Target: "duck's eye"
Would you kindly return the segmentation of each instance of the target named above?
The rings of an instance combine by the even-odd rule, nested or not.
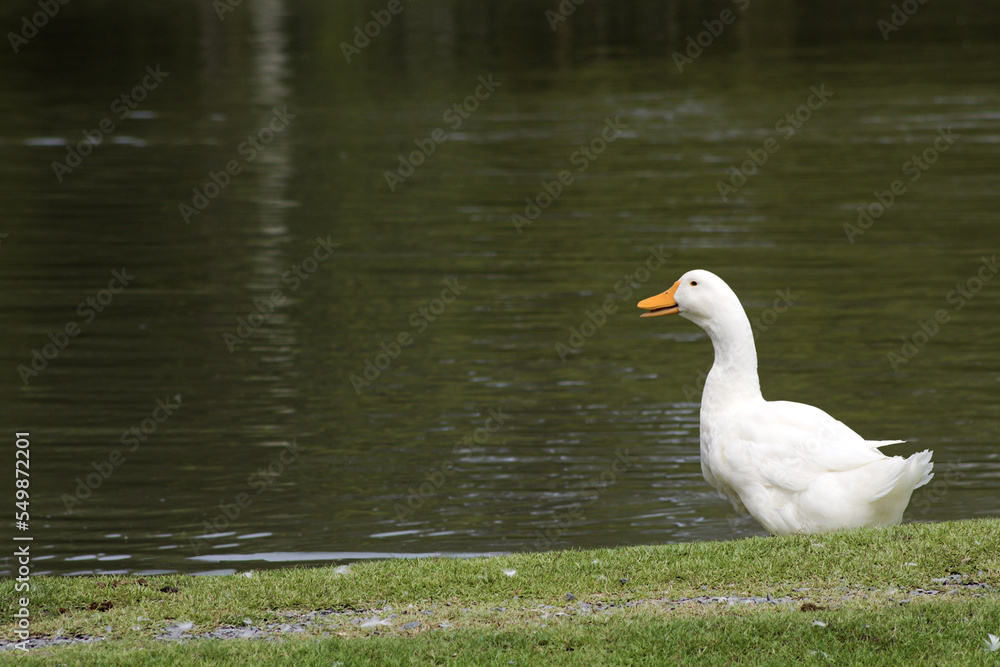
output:
[[[691,281],[690,284],[692,286],[697,286],[697,281]]]

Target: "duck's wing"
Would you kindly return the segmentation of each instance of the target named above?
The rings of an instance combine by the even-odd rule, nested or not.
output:
[[[886,458],[877,448],[903,441],[867,441],[847,426],[818,408],[806,404],[784,401],[759,403],[732,421],[739,444],[739,457],[746,459],[738,464],[754,471],[758,482],[790,491],[802,491],[820,475],[830,472],[841,472],[855,469]]]

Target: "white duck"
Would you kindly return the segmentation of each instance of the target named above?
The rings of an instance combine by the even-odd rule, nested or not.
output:
[[[905,459],[899,456],[887,457],[877,448],[903,441],[869,441],[816,407],[795,402],[763,400],[759,385],[756,350],[751,326],[737,296],[721,278],[705,270],[688,271],[666,292],[641,301],[638,306],[650,311],[641,317],[678,314],[703,328],[712,340],[716,358],[704,386],[700,419],[700,451],[703,476],[741,512],[748,512],[773,534],[814,533],[863,526],[885,526],[899,523],[914,489],[926,484],[932,477],[931,451],[925,450]]]

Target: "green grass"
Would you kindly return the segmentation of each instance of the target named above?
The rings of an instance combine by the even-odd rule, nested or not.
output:
[[[1000,665],[1000,651],[986,652],[982,640],[1000,630],[1000,519],[859,530],[825,535],[758,538],[735,541],[524,554],[466,560],[441,559],[380,561],[354,564],[346,574],[332,567],[253,572],[253,576],[41,577],[31,579],[32,636],[92,635],[108,638],[88,645],[33,649],[28,655],[1,655],[31,664],[325,664],[691,664],[923,664]],[[327,609],[353,612],[319,617],[301,633],[271,631],[267,639],[192,639],[220,627],[296,623],[305,612]],[[681,599],[702,596],[767,596],[794,598],[790,604],[764,605],[685,602]],[[180,642],[158,637],[181,620],[195,624]],[[10,580],[0,583],[5,609],[19,596]],[[14,635],[7,612],[0,633],[9,640]],[[390,624],[360,627],[359,620],[375,617]],[[961,585],[931,580],[961,574]],[[918,588],[942,591],[936,595],[913,594]]]

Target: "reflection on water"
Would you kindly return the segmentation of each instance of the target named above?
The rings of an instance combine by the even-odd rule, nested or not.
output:
[[[687,321],[640,321],[635,305],[695,266],[717,271],[738,292],[755,324],[765,397],[817,404],[871,439],[908,439],[889,453],[934,449],[938,477],[914,497],[907,520],[934,521],[1000,513],[997,307],[1000,289],[989,268],[1000,244],[994,216],[1000,124],[997,61],[996,20],[970,3],[927,6],[886,42],[876,28],[880,10],[853,3],[834,12],[802,3],[752,6],[680,73],[672,55],[721,11],[713,3],[588,2],[551,31],[544,2],[411,5],[347,63],[341,46],[378,6],[258,0],[219,20],[209,5],[140,4],[112,16],[69,6],[0,70],[5,81],[0,242],[8,381],[0,385],[9,432],[31,431],[31,529],[35,572],[218,572],[306,563],[717,539],[763,534],[756,522],[740,517],[702,480],[698,455],[698,400],[713,353],[705,335]],[[99,145],[82,139],[151,66],[169,73]],[[82,143],[86,157],[60,181],[52,167]],[[135,277],[112,293],[108,281],[116,270]],[[609,121],[622,131],[602,138]]]

